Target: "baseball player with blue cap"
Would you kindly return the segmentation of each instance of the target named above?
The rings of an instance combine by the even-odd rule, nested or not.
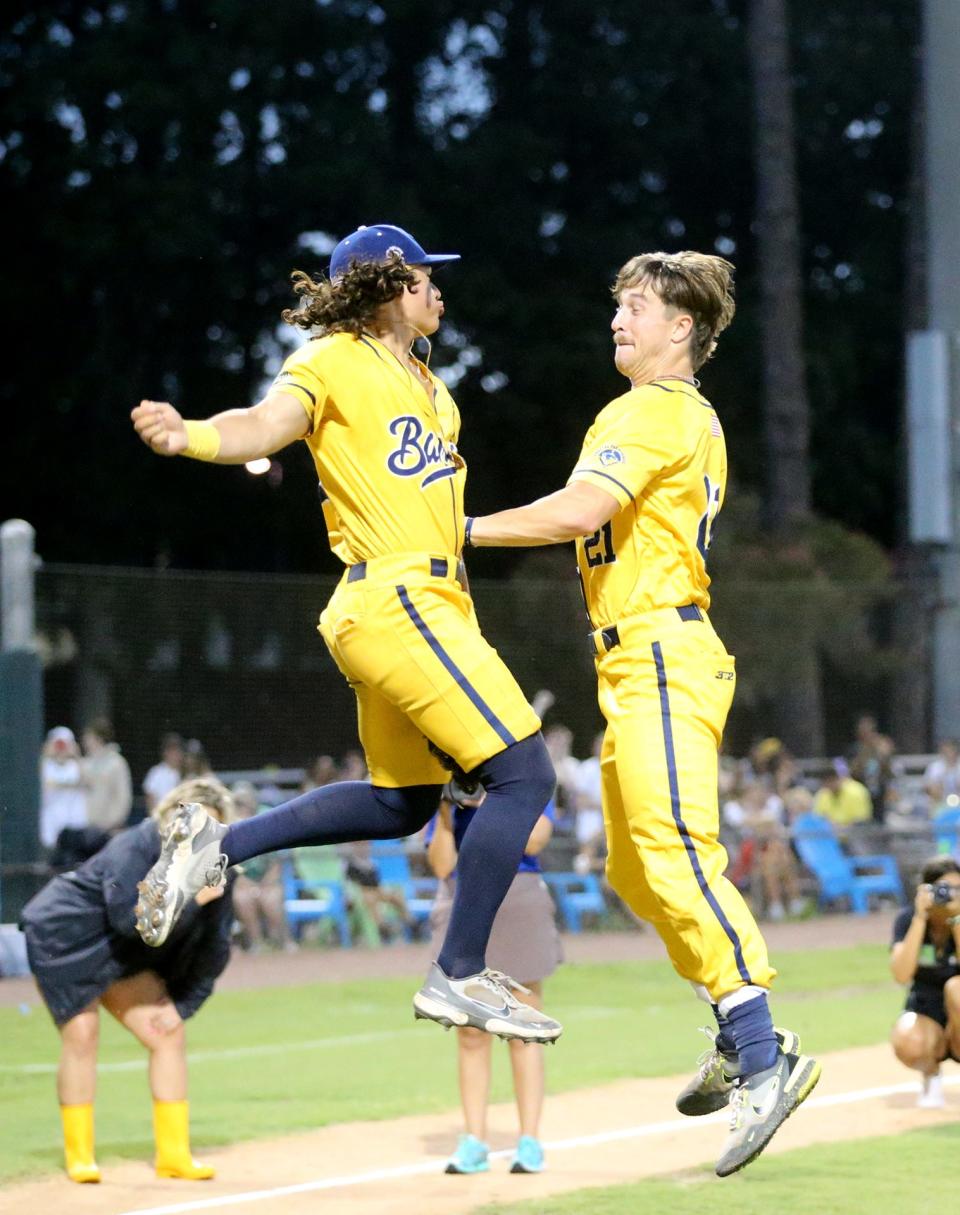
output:
[[[197,806],[185,806],[166,839],[160,859],[142,883],[137,925],[147,944],[162,945],[185,902],[207,885],[220,883],[224,868],[260,854],[301,845],[403,837],[417,833],[433,816],[452,768],[484,786],[487,795],[459,852],[457,892],[443,946],[414,1002],[415,1016],[528,1041],[555,1041],[560,1023],[517,999],[513,980],[486,967],[485,953],[494,917],[516,873],[528,838],[553,792],[555,777],[536,714],[500,657],[481,634],[461,570],[466,466],[458,451],[460,413],[445,386],[412,351],[413,341],[437,332],[445,308],[431,271],[460,255],[428,252],[405,230],[385,223],[362,226],[334,247],[328,279],[314,280],[299,270],[292,277],[301,305],[282,316],[314,337],[288,357],[269,392],[257,405],[186,422],[171,404],[143,401],[131,414],[138,434],[155,452],[233,465],[271,454],[299,439],[308,445],[325,498],[322,507],[331,548],[347,567],[317,626],[331,654],[357,696],[359,731],[371,779],[320,787],[263,814],[225,828]]]
[[[433,266],[460,260],[460,254],[428,254],[412,235],[403,229],[389,224],[360,225],[355,232],[344,238],[336,245],[331,256],[329,275],[332,280],[340,279],[351,265],[357,263],[378,263],[386,261],[391,255],[397,255],[409,266]]]

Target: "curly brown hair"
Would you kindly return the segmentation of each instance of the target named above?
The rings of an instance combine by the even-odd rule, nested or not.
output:
[[[393,254],[383,263],[353,262],[345,273],[334,280],[314,280],[305,272],[296,270],[291,273],[294,293],[301,298],[300,307],[285,309],[280,315],[285,322],[306,330],[318,330],[320,336],[340,332],[351,333],[358,337],[373,321],[378,310],[401,295],[405,288],[416,283],[416,277],[399,254]]]
[[[656,252],[639,255],[629,260],[621,269],[612,288],[613,295],[618,299],[624,290],[649,283],[658,298],[665,304],[691,315],[694,323],[690,351],[694,372],[713,355],[719,334],[731,324],[735,310],[733,276],[734,266],[722,257],[690,251],[673,253]]]

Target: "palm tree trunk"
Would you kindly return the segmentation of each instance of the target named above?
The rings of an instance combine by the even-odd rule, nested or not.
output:
[[[796,154],[790,66],[787,0],[751,0],[749,14],[749,50],[754,93],[755,123],[756,222],[758,246],[763,362],[763,405],[767,474],[763,521],[775,541],[796,550],[803,560],[801,528],[811,516],[811,483],[809,457],[809,412],[803,350],[803,301]],[[825,741],[819,653],[813,636],[799,648],[796,667],[779,692],[774,724],[779,734],[797,754],[822,755]]]

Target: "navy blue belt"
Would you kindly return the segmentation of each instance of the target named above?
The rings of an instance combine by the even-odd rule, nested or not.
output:
[[[450,566],[447,558],[430,558],[430,567],[429,572],[432,577],[445,578],[449,576]],[[367,562],[364,561],[349,567],[347,574],[347,582],[353,582],[365,579],[367,575]]]
[[[616,625],[611,625],[599,630],[599,645],[596,631],[588,635],[591,650],[596,653],[604,653],[620,645],[620,638],[618,629]],[[675,608],[682,621],[703,621],[703,614],[700,608],[694,604],[688,604]]]

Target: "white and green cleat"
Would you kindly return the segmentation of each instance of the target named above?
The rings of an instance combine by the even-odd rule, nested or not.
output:
[[[807,1097],[820,1079],[821,1067],[818,1061],[808,1056],[780,1053],[775,1064],[770,1068],[755,1074],[735,1086],[730,1102],[731,1115],[729,1136],[715,1170],[718,1176],[727,1176],[743,1168],[760,1154],[783,1123]]]
[[[206,886],[218,887],[224,883],[228,859],[219,848],[228,828],[208,814],[200,803],[181,804],[162,841],[161,856],[138,885],[139,896],[135,911],[137,932],[148,946],[158,947],[165,943],[185,904]]]
[[[682,1114],[693,1117],[706,1115],[719,1111],[728,1105],[739,1072],[738,1059],[736,1053],[724,1053],[716,1045],[716,1032],[704,1026],[701,1031],[715,1044],[698,1058],[698,1072],[676,1098],[676,1107]],[[781,1050],[786,1054],[799,1054],[801,1047],[800,1036],[790,1030],[775,1028],[774,1032]]]

